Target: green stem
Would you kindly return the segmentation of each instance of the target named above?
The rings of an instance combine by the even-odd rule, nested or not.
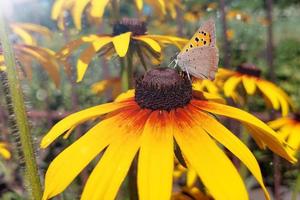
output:
[[[28,180],[29,185],[28,189],[28,193],[32,195],[32,199],[37,200],[41,200],[42,191],[39,177],[38,172],[37,164],[35,158],[33,146],[29,129],[29,126],[24,103],[23,96],[21,89],[21,85],[19,81],[17,72],[15,59],[13,50],[8,37],[7,30],[7,26],[4,17],[3,11],[4,10],[0,9],[0,41],[3,47],[3,51],[5,62],[7,69],[7,75],[9,88],[12,101],[13,110],[15,115],[17,126],[19,133],[25,164],[26,169],[25,176]]]
[[[128,90],[129,88],[128,81],[128,77],[127,68],[125,64],[125,58],[120,58],[121,74],[121,79],[122,91],[124,92]]]
[[[120,14],[120,9],[118,0],[112,0],[111,3],[113,12],[112,10],[112,17],[115,21],[119,21],[120,17],[119,12]]]
[[[127,66],[128,86],[129,88],[127,89],[132,89],[133,87],[133,52],[130,47],[127,54]]]
[[[291,200],[296,200],[297,199],[297,195],[300,189],[300,174],[298,174],[297,177],[295,185],[292,192],[292,196]]]

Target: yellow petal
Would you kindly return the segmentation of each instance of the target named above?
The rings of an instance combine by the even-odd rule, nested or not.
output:
[[[143,127],[149,114],[149,111],[144,112],[143,110],[139,112],[139,109],[133,112],[132,111],[128,119],[123,122],[116,123],[110,124],[116,128],[113,133],[116,137],[106,150],[103,156],[91,174],[86,184],[83,192],[80,200],[97,200],[102,199],[111,200],[115,199],[116,194],[130,167],[132,161],[140,146],[141,135]]]
[[[87,165],[96,156],[112,141],[116,138],[115,131],[119,128],[114,125],[117,123],[122,123],[122,119],[123,121],[125,116],[118,115],[102,121],[92,128],[85,134],[75,142],[58,155],[51,163],[47,170],[45,178],[45,188],[43,196],[43,200],[48,199],[62,192]]]
[[[48,51],[42,48],[37,46],[25,45],[16,45],[13,47],[17,50],[15,51],[20,51],[26,54],[27,55],[32,57],[38,61],[41,65],[48,73],[56,85],[58,87],[60,83],[60,75],[59,71],[58,64],[54,56],[50,54],[49,53]]]
[[[81,0],[79,1],[75,1],[73,6],[72,9],[72,14],[75,26],[78,30],[81,30],[81,20],[83,13],[84,10],[90,1],[91,0]]]
[[[256,90],[256,86],[255,79],[253,77],[247,76],[243,76],[242,79],[244,87],[248,95],[252,95],[254,94]]]
[[[272,129],[276,130],[278,129],[284,125],[290,124],[292,121],[290,118],[286,117],[282,117],[282,118],[277,119],[273,121],[268,122],[268,124]]]
[[[271,103],[273,108],[276,110],[277,110],[281,107],[280,106],[278,99],[274,93],[273,88],[269,88],[271,87],[267,84],[266,85],[266,81],[262,80],[263,81],[257,81],[257,85],[259,89]]]
[[[104,46],[110,42],[111,42],[111,38],[109,37],[103,37],[99,40],[97,40],[91,43],[93,44],[89,46],[89,47],[82,52],[77,62],[77,82],[83,81],[82,80],[84,75],[87,69],[88,65],[91,61],[93,57],[96,53],[98,51]]]
[[[7,147],[7,144],[2,142],[0,142],[0,155],[5,159],[10,159],[11,158],[11,154]]]
[[[300,145],[300,125],[297,125],[293,127],[293,128],[290,132],[290,134],[287,141],[288,145],[295,149],[296,150],[298,150]]]
[[[135,93],[135,90],[133,89],[129,90],[128,91],[123,93],[119,95],[118,96],[115,100],[115,102],[120,102],[134,97]]]
[[[92,0],[91,3],[91,13],[90,13],[92,17],[101,18],[102,18],[102,17],[104,13],[105,8],[107,5],[109,1],[110,0]],[[113,12],[117,12],[119,11],[115,11]]]
[[[259,165],[254,156],[248,148],[233,134],[225,127],[219,122],[217,121],[209,115],[203,112],[197,112],[196,114],[192,113],[193,118],[197,121],[199,126],[200,126],[205,130],[215,139],[223,145],[237,157],[241,160],[253,175],[256,179],[262,188],[265,194],[266,199],[270,199],[270,197],[267,190],[264,185]]]
[[[236,89],[237,86],[240,82],[242,78],[241,76],[233,76],[231,77],[225,82],[224,87],[224,92],[227,97],[230,97],[235,89]]]
[[[148,45],[155,51],[160,53],[161,52],[161,48],[159,44],[160,43],[158,43],[154,40],[145,36],[139,36],[137,37],[133,37],[134,39],[139,40],[144,42]]]
[[[173,164],[174,160],[173,155],[173,133],[170,125],[170,121],[167,112],[154,111],[150,116],[146,124],[143,132],[141,148],[139,153],[138,164],[138,185],[139,195],[140,199],[147,200],[169,200],[171,196],[172,186],[172,182]]]
[[[254,129],[258,130],[255,134],[260,134],[256,136],[259,137],[265,143],[266,143],[271,150],[291,162],[295,162],[296,160],[293,156],[286,151],[284,147],[284,142],[280,139],[278,138],[276,133],[268,126],[260,120],[254,116],[242,110],[229,106],[212,102],[204,101],[193,101],[192,104],[205,111],[220,115],[226,116],[240,121]],[[253,132],[250,133],[254,134]]]
[[[13,32],[19,36],[23,41],[26,44],[31,45],[35,45],[36,43],[36,42],[33,38],[28,32],[21,28],[17,26],[12,26]]]
[[[135,0],[135,3],[139,11],[141,11],[143,8],[143,0]]]
[[[128,50],[131,38],[131,32],[128,32],[121,34],[117,36],[113,37],[112,41],[114,45],[115,49],[117,53],[120,57],[124,57],[126,54]]]
[[[187,171],[187,175],[186,180],[187,178],[187,183],[186,183],[188,187],[191,187],[195,185],[197,178],[197,174],[195,170],[191,168],[190,167]]]
[[[65,2],[65,0],[56,0],[53,5],[52,8],[51,14],[51,18],[54,20],[57,20],[59,15],[64,11],[62,11],[63,7],[63,6]]]
[[[124,103],[110,103],[104,104],[86,109],[70,115],[66,117],[53,126],[51,130],[44,136],[41,142],[41,148],[45,148],[50,144],[58,137],[71,128],[83,122],[94,118],[121,108],[130,105],[130,104],[131,103],[128,102]]]
[[[188,117],[184,112],[183,109],[178,109],[177,113],[173,112],[174,126],[178,126],[174,130],[174,136],[186,159],[196,171],[204,185],[215,199],[239,199],[248,200],[248,195],[245,186],[238,172],[226,155],[215,143],[203,129],[195,125],[192,118]],[[235,188],[234,191],[231,189]]]
[[[92,42],[98,39],[100,40],[102,38],[96,35],[88,35],[72,41],[68,43],[60,50],[56,53],[56,56],[61,59],[63,60],[67,59],[74,50],[86,42]]]

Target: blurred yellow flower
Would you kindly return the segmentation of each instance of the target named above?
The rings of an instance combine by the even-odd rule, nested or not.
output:
[[[287,115],[289,111],[290,107],[293,107],[291,100],[287,94],[279,87],[272,83],[260,77],[261,71],[255,65],[248,63],[244,63],[237,67],[236,71],[233,71],[221,68],[218,72],[216,78],[218,83],[222,83],[222,87],[224,91],[225,96],[230,97],[235,97],[237,92],[242,96],[238,91],[238,86],[242,85],[246,94],[251,96],[258,92],[263,96],[265,101],[269,105],[274,109],[277,110],[281,109],[282,115]]]
[[[86,11],[90,20],[97,22],[101,21],[104,14],[105,9],[112,0],[56,0],[53,5],[52,8],[51,18],[57,22],[58,26],[61,30],[65,30],[65,23],[66,25],[65,19],[66,13],[70,13],[73,19],[74,24],[77,29],[81,31],[82,25],[82,16],[84,11]],[[180,0],[135,0],[135,4],[137,8],[140,12],[142,11],[144,6],[144,2],[151,6],[160,17],[164,16],[168,14],[173,18],[175,18],[177,14],[176,11],[176,7],[181,8]],[[117,10],[112,12],[121,12]]]
[[[268,123],[270,127],[277,131],[282,139],[285,140],[290,147],[293,148],[293,153],[296,154],[300,148],[300,113],[294,113],[289,116],[280,118],[275,120]]]
[[[9,159],[11,158],[11,154],[9,150],[8,149],[8,145],[6,143],[2,142],[0,142],[0,155],[5,159]]]
[[[249,23],[251,19],[251,16],[245,12],[237,10],[231,10],[227,12],[226,16],[227,20],[236,20],[246,22],[244,23]]]
[[[176,18],[177,14],[176,8],[182,8],[181,1],[179,0],[135,0],[135,3],[137,7],[140,12],[143,10],[144,4],[145,3],[146,3],[152,7],[156,13],[162,17],[166,16],[168,13],[173,19]]]
[[[41,141],[41,148],[45,148],[61,135],[68,134],[82,123],[105,116],[85,134],[59,154],[51,163],[46,173],[43,200],[49,199],[64,191],[76,177],[100,152],[104,151],[102,156],[87,180],[81,196],[81,200],[114,199],[128,171],[135,156],[139,150],[138,159],[137,184],[140,199],[158,200],[167,200],[171,199],[172,183],[172,176],[174,165],[174,139],[188,162],[200,178],[206,188],[215,199],[240,199],[247,200],[248,196],[245,186],[237,170],[223,151],[216,143],[216,141],[223,145],[243,162],[252,173],[264,191],[266,199],[271,199],[264,185],[259,166],[255,158],[249,149],[232,133],[215,118],[210,114],[223,115],[241,121],[244,125],[252,128],[252,133],[258,140],[283,157],[292,162],[297,161],[286,150],[282,141],[278,138],[273,130],[257,118],[246,112],[236,108],[202,99],[197,98],[193,96],[191,83],[187,77],[170,68],[151,69],[137,81],[136,90],[132,90],[122,95],[117,101],[92,107],[68,116],[56,124]]]
[[[94,56],[98,54],[101,55],[111,56],[115,51],[120,57],[124,57],[127,53],[130,48],[132,54],[136,53],[140,59],[142,65],[146,68],[145,58],[151,59],[153,58],[160,59],[162,48],[163,46],[171,44],[176,46],[181,49],[187,42],[187,40],[178,37],[161,35],[155,35],[147,34],[147,29],[146,25],[142,20],[125,18],[113,26],[113,35],[92,35],[84,36],[67,44],[57,53],[57,57],[64,63],[66,63],[68,59],[76,48],[78,48],[84,44],[90,44],[80,55],[77,62],[77,82],[80,82],[83,78],[89,64]]]

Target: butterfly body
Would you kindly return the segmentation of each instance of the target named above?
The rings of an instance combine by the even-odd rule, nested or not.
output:
[[[176,62],[182,70],[187,71],[187,73],[192,75],[197,78],[214,80],[215,75],[217,69],[219,57],[218,54],[218,50],[216,46],[215,47],[216,42],[215,35],[215,24],[212,19],[207,21],[204,25],[200,27],[191,39],[177,56]]]

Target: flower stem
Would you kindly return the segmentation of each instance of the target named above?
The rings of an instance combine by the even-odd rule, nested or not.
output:
[[[122,91],[124,92],[128,90],[129,88],[128,81],[128,77],[127,68],[125,64],[125,58],[120,58],[121,74],[121,81]]]
[[[293,189],[292,194],[291,200],[296,200],[297,198],[298,193],[300,189],[300,174],[298,173],[297,177],[296,182]]]
[[[23,153],[24,157],[26,171],[25,172],[25,176],[28,180],[28,193],[32,195],[31,198],[35,200],[40,200],[42,192],[40,181],[38,174],[38,170],[37,165],[35,158],[33,146],[29,129],[29,126],[25,108],[23,96],[20,83],[18,79],[18,74],[17,74],[15,58],[11,44],[10,44],[7,32],[7,27],[5,23],[3,11],[4,10],[0,9],[0,41],[3,47],[3,53],[7,70],[7,76],[9,89],[12,100],[13,111],[15,116],[17,129],[19,130],[19,135]]]

